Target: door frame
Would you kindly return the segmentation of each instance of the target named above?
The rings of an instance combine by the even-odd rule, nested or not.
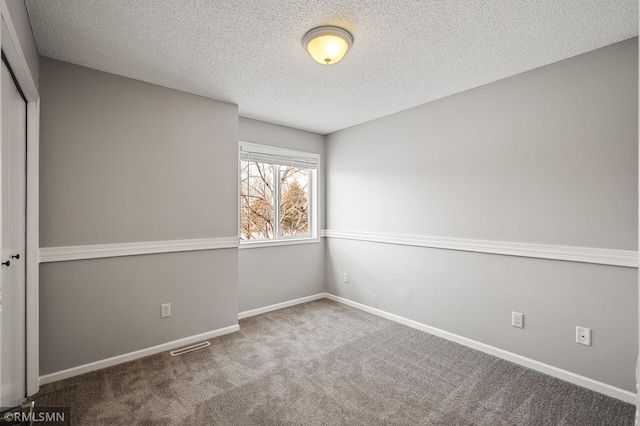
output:
[[[0,44],[3,51],[27,102],[27,176],[26,189],[27,193],[26,206],[26,331],[26,395],[31,396],[39,391],[39,132],[40,100],[38,88],[21,46],[20,41],[11,17],[5,0],[0,0]],[[0,115],[0,130],[2,125],[1,113]],[[2,210],[0,196],[0,216]],[[0,233],[0,248],[2,235]],[[2,135],[0,131],[0,144]]]

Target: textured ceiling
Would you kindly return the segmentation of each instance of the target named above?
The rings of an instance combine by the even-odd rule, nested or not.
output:
[[[148,82],[237,104],[241,115],[325,134],[510,76],[638,35],[638,0],[632,0],[430,0],[306,0],[184,0],[26,0],[38,50],[41,55]],[[328,67],[315,63],[301,46],[301,38],[310,28],[325,24],[340,25],[354,34],[354,44],[341,63]]]

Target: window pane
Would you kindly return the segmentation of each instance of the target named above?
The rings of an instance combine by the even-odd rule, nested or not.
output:
[[[240,228],[241,238],[245,240],[273,238],[275,226],[274,217],[274,191],[273,187],[274,177],[274,166],[271,164],[248,161],[241,161],[241,204],[240,208],[241,214]]]
[[[309,170],[288,166],[280,166],[280,236],[309,235]]]

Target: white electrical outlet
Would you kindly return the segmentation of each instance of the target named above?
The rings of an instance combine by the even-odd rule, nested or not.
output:
[[[161,318],[170,317],[171,315],[171,303],[161,304]]]
[[[576,329],[576,343],[584,345],[591,346],[591,330],[588,328],[577,326]]]
[[[349,281],[349,276],[348,272],[345,272],[343,276],[343,281],[344,283],[348,283]]]
[[[512,326],[519,328],[524,328],[524,314],[517,312],[513,311],[515,312],[512,312]]]

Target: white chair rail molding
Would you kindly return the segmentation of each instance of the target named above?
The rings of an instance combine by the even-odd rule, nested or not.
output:
[[[578,262],[637,268],[639,264],[638,251],[622,250],[599,248],[539,244],[468,239],[418,235],[385,234],[324,229],[321,233],[322,237],[379,243],[392,244],[473,252],[554,260]]]

